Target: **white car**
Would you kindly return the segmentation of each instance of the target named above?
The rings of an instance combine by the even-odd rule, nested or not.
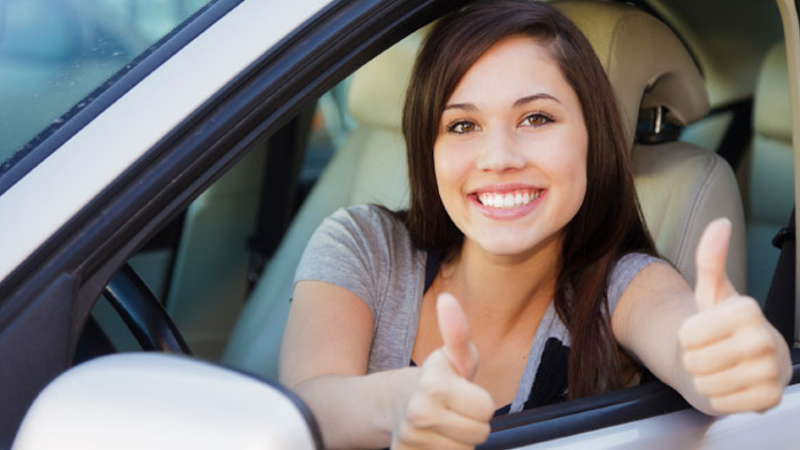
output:
[[[314,417],[294,394],[274,383],[277,354],[299,254],[316,225],[338,207],[369,201],[401,209],[407,188],[398,116],[411,62],[426,25],[464,3],[446,0],[301,0],[290,2],[271,0],[0,0],[0,448],[323,448]],[[779,253],[770,242],[789,220],[800,184],[793,179],[800,160],[800,90],[800,33],[797,4],[789,0],[642,0],[611,2],[557,2],[583,29],[600,55],[604,54],[597,36],[637,48],[631,60],[604,61],[637,136],[632,155],[644,213],[661,252],[692,280],[692,264],[680,247],[692,244],[692,232],[663,218],[690,209],[692,216],[721,208],[739,218],[729,268],[737,286],[766,305],[766,313],[792,344],[799,342],[794,265],[780,267],[785,274],[773,280]],[[795,375],[779,406],[767,412],[710,418],[691,408],[678,394],[656,380],[621,390],[496,418],[484,448],[792,448],[800,446],[800,353],[792,349]],[[648,96],[676,71],[647,80],[632,103],[616,71],[667,64],[674,46],[697,74],[698,85],[678,97],[703,114],[684,118],[678,106],[653,104]],[[640,39],[619,31],[620,17],[632,17],[670,37]],[[677,193],[709,187],[725,201],[685,203]],[[789,264],[795,262],[793,227],[780,233]],[[719,185],[698,168],[707,162],[730,183]],[[667,149],[672,166],[644,164]],[[650,182],[667,177],[670,191]]]

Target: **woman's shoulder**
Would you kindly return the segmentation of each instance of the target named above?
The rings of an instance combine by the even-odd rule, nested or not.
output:
[[[379,205],[371,204],[358,205],[340,208],[327,218],[320,227],[328,232],[337,231],[346,233],[366,240],[385,244],[397,241],[408,242],[410,238],[404,223],[399,214]]]
[[[329,218],[340,221],[350,221],[364,225],[383,226],[383,227],[400,225],[404,226],[399,213],[395,212],[383,206],[375,204],[361,204],[352,206],[342,207],[335,211]]]
[[[325,219],[311,240],[316,242],[326,241],[337,247],[347,246],[354,252],[366,256],[375,257],[384,260],[387,264],[410,259],[416,262],[420,252],[413,244],[411,237],[402,218],[402,213],[397,213],[378,205],[366,204],[341,208]]]
[[[637,272],[648,265],[655,262],[665,262],[665,260],[657,256],[647,253],[638,251],[634,251],[625,254],[618,258],[613,272],[612,273],[612,277],[618,273],[633,271]]]
[[[636,275],[643,269],[649,265],[656,262],[667,262],[663,259],[645,252],[629,252],[618,258],[613,269],[609,277],[607,295],[610,310],[613,311],[625,290]]]

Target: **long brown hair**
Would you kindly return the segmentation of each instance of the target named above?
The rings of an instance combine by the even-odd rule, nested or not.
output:
[[[410,203],[405,222],[415,245],[424,250],[443,250],[445,261],[452,260],[460,251],[464,236],[449,218],[440,199],[434,171],[433,150],[445,104],[466,72],[495,42],[512,35],[528,35],[546,47],[580,100],[588,132],[587,187],[584,202],[576,215],[566,227],[561,260],[563,265],[557,279],[554,300],[557,312],[570,331],[571,345],[568,369],[568,398],[577,398],[620,387],[620,362],[611,329],[606,297],[609,276],[619,258],[626,253],[637,251],[655,255],[656,250],[642,218],[636,195],[621,118],[614,92],[600,63],[587,40],[572,22],[548,4],[523,0],[495,0],[474,3],[441,19],[428,36],[417,58],[408,90],[403,117],[403,131],[407,146],[410,189]]]

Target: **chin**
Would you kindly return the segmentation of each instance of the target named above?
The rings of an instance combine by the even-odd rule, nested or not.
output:
[[[477,244],[485,251],[493,255],[500,256],[511,256],[527,254],[529,253],[539,246],[540,242],[527,239],[523,240],[518,238],[510,238],[494,239],[488,239],[477,241]]]
[[[502,230],[495,228],[493,233],[487,233],[484,235],[477,235],[472,241],[485,252],[492,255],[506,257],[516,256],[526,258],[532,256],[540,251],[547,249],[554,245],[559,246],[558,241],[562,237],[562,233],[558,231],[551,233],[542,233],[543,229],[537,232],[533,232],[529,229],[527,233],[520,233],[519,230],[506,230],[505,234]]]

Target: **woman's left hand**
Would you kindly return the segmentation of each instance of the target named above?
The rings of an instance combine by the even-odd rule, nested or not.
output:
[[[698,312],[684,322],[679,332],[679,341],[682,349],[684,367],[691,377],[695,389],[708,400],[710,406],[718,415],[747,411],[764,411],[775,406],[780,402],[784,388],[791,379],[792,368],[786,343],[764,316],[758,303],[753,298],[737,294],[725,272],[725,263],[732,225],[725,219],[719,219],[708,225],[697,248],[697,281],[694,294]]]

